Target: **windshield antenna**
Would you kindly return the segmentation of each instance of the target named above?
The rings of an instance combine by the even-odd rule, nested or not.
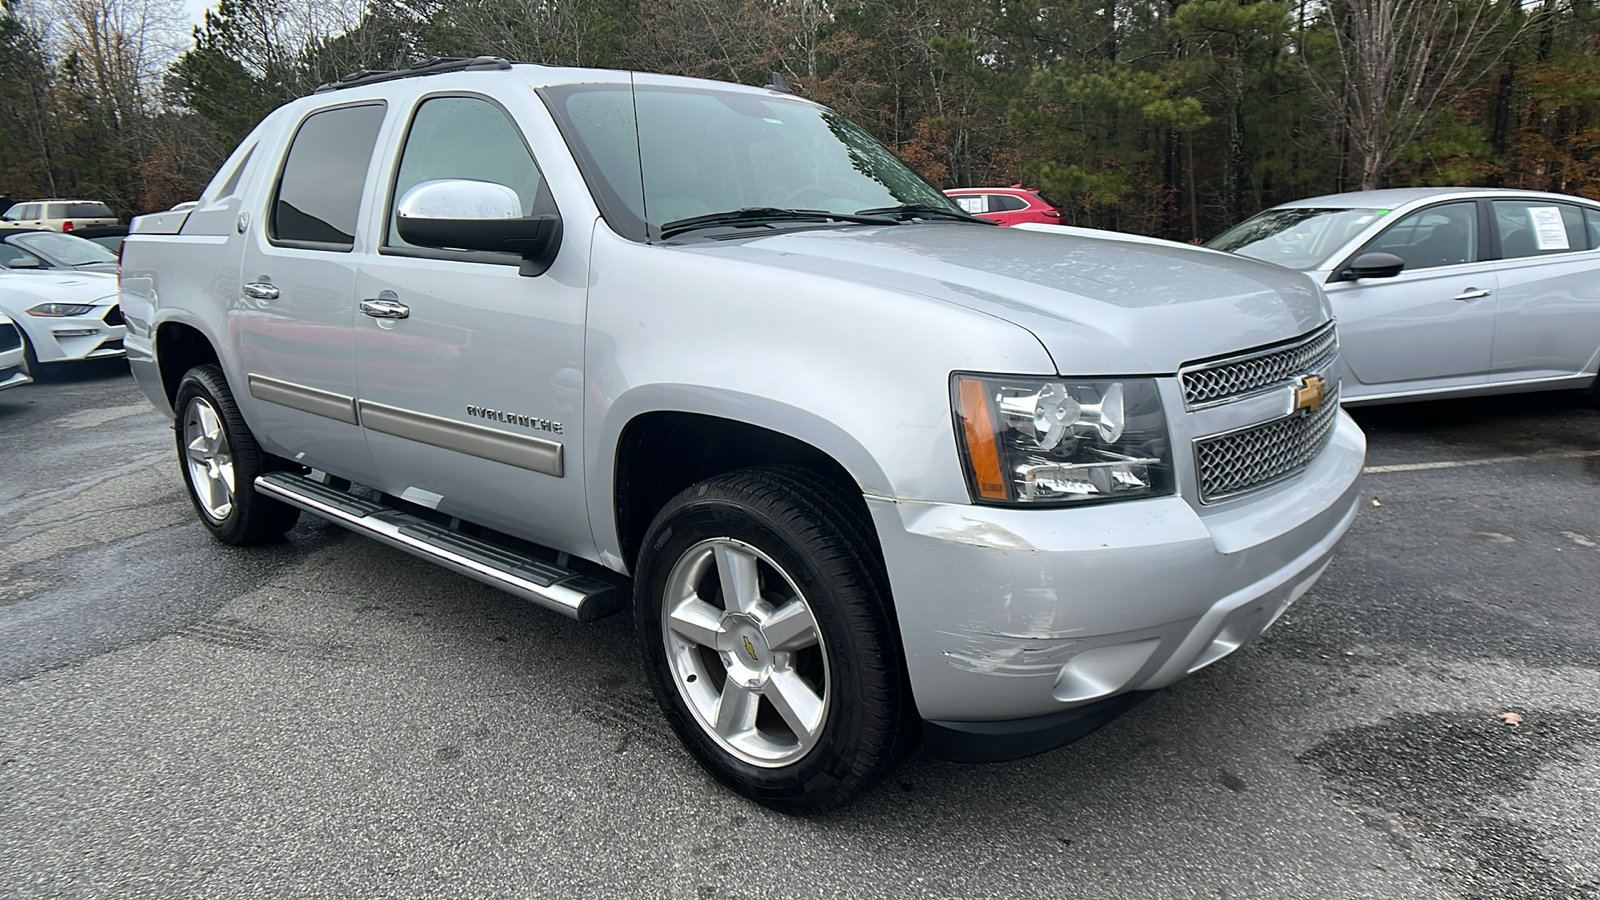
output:
[[[771,74],[771,83],[765,86],[767,89],[785,93],[792,93],[781,73],[774,70]]]

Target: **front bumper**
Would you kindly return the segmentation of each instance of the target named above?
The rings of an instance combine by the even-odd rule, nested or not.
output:
[[[1357,481],[1365,455],[1365,439],[1353,421],[1342,412],[1329,443],[1299,476],[1242,502],[1202,513],[1179,496],[1072,509],[1037,510],[868,499],[889,570],[908,671],[921,717],[943,727],[961,730],[963,723],[1010,722],[1000,734],[1019,734],[1015,720],[1055,721],[1068,711],[1128,692],[1162,688],[1227,655],[1260,634],[1316,582],[1357,512]]]
[[[38,317],[23,313],[18,319],[26,321],[25,330],[40,363],[121,357],[125,356],[124,341],[126,329],[117,304],[103,304],[80,316],[58,317]]]
[[[8,318],[0,316],[0,390],[28,384],[33,380],[25,370],[25,356],[19,330]]]

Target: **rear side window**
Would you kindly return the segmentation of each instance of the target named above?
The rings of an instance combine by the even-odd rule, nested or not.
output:
[[[65,212],[59,218],[73,219],[84,218],[116,218],[110,207],[100,203],[85,202],[64,204]]]
[[[1585,207],[1584,211],[1589,233],[1589,248],[1600,248],[1600,210]]]
[[[996,212],[1009,212],[1025,210],[1028,206],[1027,201],[1014,195],[992,195],[990,199],[990,210]]]
[[[418,107],[407,136],[390,203],[390,219],[385,245],[391,247],[412,247],[401,238],[395,225],[395,209],[408,190],[425,181],[456,179],[491,182],[511,188],[519,196],[524,217],[556,212],[538,167],[516,126],[501,108],[479,97],[437,97],[426,100]]]
[[[361,196],[385,110],[384,105],[366,105],[322,111],[307,117],[296,134],[285,161],[271,212],[269,234],[273,242],[319,249],[350,251],[353,246]]]
[[[1530,257],[1586,250],[1590,245],[1582,211],[1572,205],[1534,200],[1497,201],[1493,204],[1501,245],[1501,256],[1506,259]]]

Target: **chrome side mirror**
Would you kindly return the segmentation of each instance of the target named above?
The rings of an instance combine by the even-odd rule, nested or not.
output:
[[[413,245],[430,248],[518,254],[522,259],[520,274],[531,276],[542,274],[553,263],[561,241],[561,220],[558,214],[525,216],[517,193],[507,186],[485,181],[452,179],[423,182],[408,190],[397,205],[397,230],[403,239]]]

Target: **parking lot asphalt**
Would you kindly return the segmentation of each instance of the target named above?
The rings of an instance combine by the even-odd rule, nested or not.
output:
[[[213,543],[195,520],[177,471],[171,431],[118,364],[90,364],[0,395],[0,897],[627,897],[1598,898],[1600,887],[1600,413],[1579,394],[1526,395],[1356,410],[1371,443],[1361,512],[1326,577],[1264,637],[1070,747],[1020,762],[968,767],[916,757],[851,809],[819,819],[785,818],[725,792],[680,749],[649,698],[627,616],[582,626],[308,517],[280,545],[243,551]]]

